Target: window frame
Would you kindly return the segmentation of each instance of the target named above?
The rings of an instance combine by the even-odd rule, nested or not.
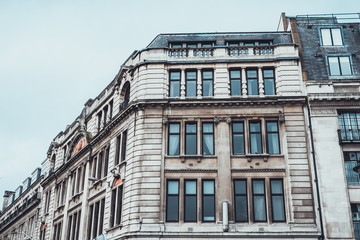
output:
[[[166,222],[179,222],[180,217],[179,211],[180,201],[179,203],[180,193],[180,183],[179,179],[167,179],[166,183]],[[169,196],[176,196],[177,198],[177,219],[172,220],[169,220],[168,212],[169,208]],[[169,182],[176,182],[177,184],[177,194],[169,194]]]
[[[235,222],[249,222],[249,212],[248,193],[248,182],[246,178],[244,179],[234,179],[233,183],[234,193],[234,214]],[[242,220],[238,220],[237,215],[237,200],[236,202],[237,197],[245,197],[246,205],[246,220],[240,221]],[[245,194],[243,193],[236,193],[236,186],[235,188],[236,182],[245,182]]]
[[[250,121],[248,122],[249,126],[249,140],[250,148],[249,150],[250,154],[263,154],[263,145],[262,140],[263,142],[262,136],[263,138],[262,131],[262,121],[260,120],[256,120],[254,121]],[[260,148],[261,152],[257,153],[259,152],[253,153],[252,150],[253,142],[251,137],[253,133],[254,134],[260,135]],[[258,131],[252,132],[251,128],[251,124],[259,124],[260,130]]]
[[[181,149],[181,126],[180,122],[170,122],[168,125],[168,155],[171,156],[176,156],[180,155]],[[171,139],[170,136],[178,136],[179,141],[178,144],[178,153],[176,154],[170,154]],[[176,133],[172,133],[170,130],[170,125],[178,125],[179,131]]]
[[[181,93],[181,70],[176,70],[174,69],[169,71],[169,97],[172,98],[179,98]],[[174,96],[172,96],[171,92],[172,94],[172,83],[174,82],[178,82],[178,88],[176,90],[177,95],[176,93]],[[179,79],[172,79],[172,73],[179,73]]]
[[[266,201],[267,203],[266,194],[266,183],[265,179],[261,178],[253,178],[252,180],[251,178],[252,194],[252,207],[253,221],[256,222],[268,222],[267,211],[267,206]],[[255,214],[255,200],[254,202],[255,196],[262,196],[264,199],[264,208],[265,220],[257,220]],[[263,185],[263,194],[254,193],[254,182],[256,181],[262,181]]]
[[[266,152],[270,155],[282,154],[281,153],[280,143],[280,139],[279,128],[278,121],[274,120],[266,120],[265,122],[266,134],[266,146],[267,150]],[[277,135],[278,152],[276,153],[270,153],[270,146],[269,135],[271,134],[277,134]],[[277,128],[277,131],[269,131],[268,127],[268,123],[275,123]]]
[[[197,222],[198,220],[198,213],[197,215],[198,203],[198,184],[196,179],[184,179],[184,215],[184,222]],[[187,197],[195,197],[195,210],[196,208],[195,215],[195,219],[193,220],[187,220],[186,210],[187,206]],[[195,182],[195,194],[188,194],[187,191],[187,182]]]
[[[230,96],[234,97],[238,96],[242,96],[242,69],[240,68],[230,68],[229,71],[230,87]],[[240,81],[240,87],[239,85],[240,93],[237,95],[233,94],[233,86],[232,82],[235,81]],[[231,74],[233,71],[239,71],[240,73],[240,77],[238,78],[233,78],[232,79]]]
[[[189,121],[191,122],[185,122],[185,155],[197,155],[198,153],[198,139],[197,141],[198,135],[197,137],[198,131],[198,126],[197,122]],[[187,144],[187,136],[189,135],[195,135],[195,143],[196,141],[195,148],[195,154],[192,154],[188,153]],[[188,133],[187,130],[187,125],[189,124],[195,124],[195,126],[196,132],[194,133]]]
[[[258,68],[247,68],[246,71],[246,79],[247,91],[247,95],[250,96],[259,96],[259,75],[258,70],[259,72]],[[256,80],[256,94],[249,94],[249,80]],[[255,71],[256,75],[256,77],[249,77],[248,74],[249,71]]]
[[[269,179],[270,189],[271,211],[272,217],[272,222],[286,222],[286,209],[285,205],[284,188],[284,182],[282,178],[271,178]],[[282,200],[283,208],[282,210],[284,215],[284,219],[282,220],[274,220],[274,210],[275,212],[273,197],[275,196],[281,196]],[[277,193],[273,193],[272,182],[274,181],[281,181],[281,188],[282,192],[281,194]]]
[[[235,155],[245,155],[246,153],[245,144],[246,146],[245,141],[246,137],[245,136],[245,126],[244,121],[234,121],[231,123],[232,137],[232,154]],[[242,134],[242,138],[243,144],[242,149],[243,147],[243,153],[235,153],[235,135],[238,134]],[[241,123],[242,125],[242,130],[244,131],[235,132],[234,129],[234,124],[239,124]]]
[[[344,38],[343,33],[343,29],[340,27],[334,27],[328,26],[330,27],[323,27],[319,28],[319,32],[320,38],[321,46],[325,47],[334,46],[345,46]],[[341,40],[342,44],[340,45],[335,45],[334,42],[334,38],[333,29],[339,29],[340,33]],[[324,36],[322,30],[324,29],[328,29],[330,33],[330,38],[331,44],[324,44]]]
[[[185,96],[188,97],[197,97],[197,87],[198,73],[196,69],[187,69],[185,72]],[[189,87],[188,86],[188,82],[195,82],[195,95],[191,96],[188,95],[188,91]],[[195,79],[189,79],[188,77],[188,73],[195,73]]]
[[[276,81],[275,70],[274,68],[264,67],[262,70],[263,81],[264,89],[264,95],[268,96],[272,96],[277,94],[276,91]],[[271,78],[273,81],[272,86],[273,90],[273,94],[269,94],[265,93],[267,92],[266,84],[266,80],[270,80]],[[270,77],[265,77],[265,71],[269,71],[270,69],[273,73],[273,77],[272,78]]]
[[[204,156],[211,156],[215,155],[215,127],[213,122],[208,122],[204,121],[206,122],[201,122],[202,131],[201,132],[202,142],[201,147],[203,157]],[[207,154],[204,152],[205,140],[205,136],[212,136],[212,150],[213,152],[209,154]],[[204,125],[206,124],[211,124],[212,126],[212,133],[204,133]]]
[[[327,67],[328,73],[330,77],[349,77],[354,76],[353,66],[352,61],[352,59],[350,55],[327,55],[326,58]],[[349,60],[349,64],[350,74],[346,75],[343,74],[343,70],[341,63],[340,58],[346,58]],[[332,58],[336,59],[337,66],[339,71],[339,75],[332,74],[332,71],[335,71],[335,69],[331,70],[330,58]]]
[[[214,95],[214,70],[212,69],[202,69],[201,72],[202,89],[202,96],[205,97],[213,97]],[[204,82],[209,82],[211,81],[211,95],[204,95]],[[204,79],[204,73],[206,72],[211,72],[212,76],[212,78],[210,79],[211,78]]]
[[[216,189],[215,184],[215,180],[213,179],[203,179],[201,180],[202,184],[202,197],[201,195],[202,203],[201,210],[202,214],[201,218],[201,222],[216,222],[216,204],[215,191]],[[212,197],[213,199],[214,204],[213,207],[214,216],[214,220],[206,220],[204,219],[205,207],[204,208],[205,197]],[[213,184],[213,194],[205,194],[204,191],[204,183],[207,182],[212,182]]]

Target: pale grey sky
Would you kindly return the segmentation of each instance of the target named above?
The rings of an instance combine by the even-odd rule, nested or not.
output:
[[[301,14],[360,12],[360,0],[305,0],[301,1],[281,0],[255,0],[251,1],[235,0],[184,0],[180,1],[164,0],[89,0],[85,1],[61,0],[46,1],[34,0],[0,0],[0,165],[0,210],[2,206],[2,196],[5,190],[15,190],[46,157],[46,152],[53,138],[79,115],[86,101],[97,96],[115,76],[120,66],[134,50],[145,48],[158,33],[199,32],[230,32],[275,31],[282,11],[291,16]]]

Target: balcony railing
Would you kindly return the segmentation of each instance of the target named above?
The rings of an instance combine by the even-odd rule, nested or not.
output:
[[[340,129],[338,130],[339,140],[340,143],[359,143],[360,141],[360,129],[355,128],[353,129]]]
[[[194,57],[198,58],[211,57],[216,56],[216,53],[218,51],[222,52],[221,48],[216,48],[210,47],[212,48],[184,48],[168,49],[168,57],[179,58],[183,58]],[[265,56],[274,55],[274,46],[239,46],[237,47],[225,47],[225,49],[227,56]],[[217,55],[222,55],[221,53]]]

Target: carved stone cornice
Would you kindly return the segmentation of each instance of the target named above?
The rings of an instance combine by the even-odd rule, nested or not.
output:
[[[217,169],[165,169],[165,173],[217,173]]]

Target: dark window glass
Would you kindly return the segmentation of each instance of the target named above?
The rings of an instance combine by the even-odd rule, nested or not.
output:
[[[202,185],[202,220],[205,222],[211,222],[215,221],[215,198],[214,181],[212,180],[203,180]]]
[[[241,70],[230,70],[230,78],[231,92],[231,96],[240,96],[241,94]]]
[[[244,222],[248,221],[247,201],[247,181],[245,180],[235,180],[234,182],[235,208],[235,218],[236,222]]]
[[[246,71],[247,79],[247,85],[248,95],[259,95],[258,84],[258,75],[257,70],[248,70]]]
[[[122,135],[122,144],[121,157],[121,161],[124,161],[126,158],[126,154],[127,138],[127,131],[124,131]]]
[[[340,134],[341,140],[346,141],[359,141],[360,139],[360,113],[340,113],[339,116]]]
[[[185,128],[186,133],[186,137],[185,142],[186,142],[185,153],[187,155],[196,155],[197,153],[197,124],[195,123],[186,123],[186,130]]]
[[[344,152],[345,168],[347,179],[348,184],[351,185],[355,185],[360,182],[359,178],[359,174],[352,170],[359,162],[360,164],[360,152]]]
[[[254,180],[252,181],[253,201],[253,207],[254,221],[257,222],[264,222],[267,220],[266,213],[266,204],[265,195],[264,180]]]
[[[355,239],[360,239],[360,204],[351,204],[351,208],[352,214],[353,225],[355,237]]]
[[[268,153],[271,154],[279,154],[280,152],[279,140],[278,123],[275,121],[267,121],[266,123],[267,135]]]
[[[180,71],[174,71],[170,72],[170,97],[179,97],[180,95],[180,83],[181,75]]]
[[[103,175],[106,176],[107,176],[108,170],[109,154],[109,148],[106,148],[105,151],[104,166],[104,171]]]
[[[177,222],[179,219],[179,181],[177,180],[168,180],[167,185],[167,202],[166,217],[167,221],[171,222]]]
[[[113,189],[112,191],[111,198],[111,206],[110,223],[110,227],[116,226],[115,225],[115,217],[116,213],[115,215],[116,203],[116,195],[117,189]]]
[[[105,202],[105,198],[103,198],[100,203],[100,214],[99,218],[100,216],[99,223],[99,229],[97,235],[98,236],[102,234],[103,234],[103,222],[104,218]]]
[[[202,43],[202,47],[212,47],[212,43]]]
[[[271,193],[272,213],[272,218],[274,222],[284,222],[285,220],[285,210],[284,201],[283,184],[281,179],[275,180],[276,179],[271,179],[270,181]]]
[[[352,73],[350,59],[350,58],[346,56],[344,57],[328,57],[328,61],[330,73],[331,76],[345,76],[352,75]]]
[[[203,123],[202,126],[203,139],[202,145],[203,155],[214,155],[214,127],[213,123]]]
[[[175,43],[171,44],[172,48],[182,48],[182,44],[180,43]]]
[[[196,180],[186,180],[185,183],[185,190],[184,209],[185,207],[184,216],[184,221],[187,222],[196,222],[197,220],[197,184]]]
[[[121,144],[121,135],[119,135],[118,137],[117,135],[116,142],[116,148],[115,159],[114,164],[115,162],[115,166],[119,164],[120,160],[120,156]]]
[[[262,149],[261,132],[261,126],[260,122],[250,122],[250,142],[251,154],[260,154],[262,153]]]
[[[118,186],[117,193],[117,206],[116,219],[116,223],[117,225],[121,223],[122,207],[123,190],[123,186],[122,184],[119,188]]]
[[[180,143],[180,124],[178,123],[170,123],[169,126],[169,142],[168,151],[169,155],[179,155]]]
[[[264,69],[263,71],[264,85],[265,95],[275,95],[275,81],[274,70],[272,69]]]
[[[241,154],[245,154],[244,143],[244,127],[243,122],[233,122],[232,125],[232,131],[233,149],[233,154],[236,155]]]
[[[196,86],[197,78],[197,72],[195,71],[187,71],[186,74],[186,96],[189,97],[195,97],[197,92],[197,84]]]
[[[206,70],[202,71],[202,85],[203,83],[202,90],[202,95],[205,96],[213,96],[213,71],[211,70]]]
[[[197,43],[188,43],[187,46],[189,48],[196,48],[197,47]]]

